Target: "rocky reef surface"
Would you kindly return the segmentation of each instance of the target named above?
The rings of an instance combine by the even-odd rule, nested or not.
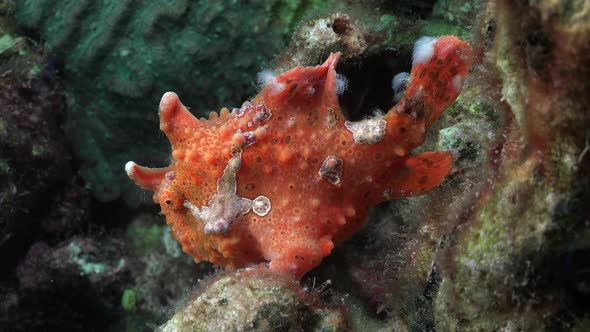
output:
[[[201,290],[196,292],[186,306],[177,311],[173,317],[157,330],[162,332],[175,331],[229,330],[257,330],[264,331],[281,330],[336,331],[348,329],[349,325],[343,307],[325,305],[318,300],[317,295],[302,289],[297,281],[291,277],[266,271],[262,272],[245,270],[237,273],[223,274],[202,282],[200,286]]]
[[[107,1],[100,4],[89,1],[0,0],[0,235],[0,247],[3,259],[0,281],[0,330],[22,331],[51,330],[199,331],[208,329],[344,331],[509,331],[585,331],[590,327],[588,245],[589,235],[590,98],[590,6],[584,1],[431,1],[390,3],[374,1],[352,6],[334,2],[296,1],[256,2],[236,5],[231,2],[178,1]],[[372,210],[364,228],[300,281],[255,269],[219,271],[206,264],[196,264],[181,250],[157,210],[136,205],[149,196],[131,190],[121,166],[130,158],[145,164],[165,164],[168,151],[157,132],[157,100],[164,90],[178,90],[196,115],[237,103],[256,91],[255,73],[266,67],[279,73],[296,65],[317,65],[331,52],[343,52],[337,71],[348,78],[348,87],[338,100],[348,119],[359,119],[396,103],[391,81],[395,74],[410,71],[413,43],[421,35],[455,34],[471,42],[475,61],[459,98],[432,129],[420,151],[447,150],[454,156],[454,167],[444,184],[427,195],[384,203]]]

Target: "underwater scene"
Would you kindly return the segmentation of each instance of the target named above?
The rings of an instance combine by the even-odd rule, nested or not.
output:
[[[0,331],[360,331],[364,332],[447,331],[590,331],[590,0],[389,0],[0,0]]]

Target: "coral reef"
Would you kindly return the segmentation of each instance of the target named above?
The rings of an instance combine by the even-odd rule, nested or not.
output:
[[[56,81],[41,49],[19,34],[13,21],[9,17],[0,16],[0,101],[2,108],[0,115],[0,250],[2,257],[14,261],[14,254],[26,251],[34,236],[39,233],[50,233],[62,236],[77,229],[83,223],[85,211],[76,208],[85,204],[84,191],[77,182],[71,171],[69,162],[70,156],[65,138],[60,128],[64,113],[64,101],[60,86]],[[10,7],[3,3],[2,8]],[[69,203],[73,209],[66,207]]]
[[[135,326],[141,329],[147,324],[155,325],[161,321],[169,307],[178,305],[184,298],[187,290],[195,284],[198,278],[209,272],[207,265],[195,265],[190,258],[180,254],[180,247],[171,237],[169,227],[160,226],[161,218],[141,214],[133,220],[124,234],[110,233],[108,237],[92,236],[75,236],[52,246],[45,242],[38,242],[34,244],[16,270],[18,287],[15,304],[7,306],[5,312],[12,313],[15,324],[11,326],[20,330],[30,330],[42,327],[47,328],[54,326],[83,326],[87,324],[78,316],[91,316],[96,315],[110,318],[100,323],[99,328],[119,330]],[[41,303],[49,303],[60,297],[60,306],[53,310],[35,313],[35,306]],[[49,324],[47,315],[53,315]]]
[[[205,281],[201,285],[201,290],[197,291],[187,305],[183,307],[167,322],[157,330],[162,332],[211,330],[220,331],[278,331],[292,331],[302,329],[308,331],[343,331],[348,329],[348,324],[343,312],[337,307],[331,307],[321,303],[316,294],[306,292],[301,289],[297,281],[285,275],[259,270],[247,271],[220,275]]]
[[[369,214],[366,227],[348,244],[343,248],[346,265],[339,268],[349,270],[359,294],[375,311],[388,314],[395,324],[410,329],[434,329],[435,325],[432,301],[437,292],[439,281],[438,261],[437,254],[441,246],[448,241],[448,234],[465,222],[466,214],[472,209],[482,190],[492,183],[498,161],[496,153],[490,153],[503,145],[506,120],[506,108],[501,102],[496,80],[490,77],[490,65],[476,62],[465,82],[464,88],[454,104],[444,113],[420,150],[438,149],[447,150],[453,155],[453,168],[446,182],[440,187],[424,196],[407,198],[393,201],[378,207]]]
[[[396,99],[390,86],[393,75],[409,71],[411,67],[411,59],[415,41],[422,36],[458,35],[464,40],[468,38],[468,33],[464,28],[452,25],[444,22],[418,19],[415,15],[397,15],[406,8],[400,3],[388,10],[383,9],[377,14],[353,5],[328,16],[323,16],[303,22],[296,28],[288,48],[274,60],[272,66],[275,72],[283,72],[297,66],[311,66],[328,57],[330,53],[341,52],[338,71],[347,78],[348,83],[347,88],[339,98],[341,110],[348,120],[359,120],[379,109],[383,110],[390,109],[403,93]]]
[[[323,65],[315,67],[298,67],[277,77],[268,77],[264,89],[253,100],[234,110],[221,109],[220,115],[212,112],[208,120],[198,120],[192,116],[173,93],[165,93],[160,104],[160,127],[171,141],[174,161],[171,166],[160,169],[147,169],[130,162],[124,167],[129,176],[142,188],[154,191],[154,200],[159,203],[183,249],[198,261],[206,260],[219,265],[235,267],[268,261],[272,270],[289,272],[301,276],[320,263],[321,259],[329,254],[336,243],[348,238],[363,224],[368,207],[385,200],[422,194],[439,185],[451,167],[451,156],[447,153],[428,152],[415,155],[407,154],[423,142],[426,131],[459,94],[469,66],[470,56],[469,45],[452,36],[419,39],[414,54],[414,64],[409,84],[401,101],[385,115],[377,114],[370,118],[354,122],[344,121],[337,99],[337,75],[335,68],[340,55],[332,54]]]
[[[280,1],[92,1],[0,0],[0,235],[0,331],[71,330],[285,330],[354,331],[585,331],[589,329],[588,283],[590,115],[589,12],[587,1],[339,1],[296,0]],[[418,37],[450,34],[472,44],[472,64],[460,94],[433,123],[423,126],[416,149],[405,151],[411,156],[452,155],[452,166],[440,168],[440,185],[421,196],[401,197],[369,208],[361,196],[385,178],[404,174],[397,164],[387,168],[376,157],[389,138],[390,112],[416,102],[437,95],[438,88],[420,98],[415,87],[432,80],[415,70],[410,78],[413,46]],[[178,91],[195,116],[248,98],[256,91],[255,72],[263,69],[257,80],[264,93],[241,106],[198,121],[172,105],[181,105],[174,94],[164,96],[163,128],[173,142],[172,166],[153,173],[131,162],[127,170],[145,187],[154,188],[172,229],[157,214],[160,206],[132,206],[150,196],[135,190],[120,166],[127,158],[156,165],[169,161],[164,140],[154,132],[156,97],[168,90]],[[321,107],[302,103],[295,117],[279,110],[289,92],[292,102],[318,96],[321,105],[338,105],[320,116]],[[295,250],[297,240],[306,244],[294,254],[307,260],[321,251],[316,268],[298,261],[280,264],[280,255]],[[256,265],[238,271],[194,263],[175,238],[193,255],[228,266]],[[332,141],[320,144],[334,130],[347,145],[327,151]],[[189,119],[208,131],[185,134],[181,119]],[[414,59],[428,58],[432,39],[425,38]],[[291,79],[325,70],[330,79]],[[328,58],[327,64],[276,76],[296,66],[313,67]],[[297,278],[268,269],[268,262],[279,272],[294,269]],[[328,217],[345,225],[317,225]],[[300,216],[299,223],[280,222]],[[367,173],[350,168],[353,162]],[[397,153],[395,143],[387,151]]]
[[[433,133],[424,144],[424,149],[451,149],[455,163],[449,179],[444,185],[425,196],[394,201],[373,211],[365,229],[343,248],[333,274],[329,274],[330,265],[320,276],[324,278],[333,278],[344,269],[349,269],[356,284],[340,289],[358,289],[353,294],[365,299],[373,309],[390,318],[389,324],[412,330],[489,331],[514,329],[525,330],[562,330],[579,329],[587,324],[587,306],[584,299],[587,292],[587,266],[583,261],[586,256],[588,208],[587,175],[587,135],[588,113],[584,111],[588,96],[580,91],[588,88],[587,24],[581,18],[589,11],[546,2],[530,5],[503,2],[498,10],[492,2],[481,8],[471,35],[476,60],[461,95],[440,120]]]
[[[118,294],[122,283],[129,279],[129,269],[123,253],[124,243],[117,240],[102,241],[86,237],[75,237],[51,247],[47,242],[38,242],[33,245],[18,267],[16,273],[18,284],[16,289],[6,289],[3,297],[13,296],[15,301],[6,307],[4,312],[6,315],[2,322],[7,330],[20,331],[27,331],[43,329],[59,329],[62,325],[74,329],[79,329],[86,325],[86,320],[99,316],[112,317],[110,303],[118,303]],[[96,322],[97,327],[106,327],[106,322]]]
[[[490,4],[492,14],[489,21],[495,23],[495,62],[501,76],[502,92],[514,116],[502,158],[501,171],[494,187],[486,193],[474,212],[468,226],[454,233],[447,249],[440,254],[446,260],[441,266],[442,279],[435,303],[437,327],[447,330],[566,330],[580,324],[587,316],[588,306],[583,299],[588,293],[585,284],[587,274],[588,214],[588,159],[585,152],[588,148],[588,126],[590,119],[587,113],[590,61],[588,40],[590,36],[588,3],[567,4],[563,2],[541,1],[528,4],[502,1],[494,7]]]
[[[198,279],[209,272],[208,264],[195,265],[191,259],[182,254],[179,244],[172,238],[170,228],[162,225],[162,218],[148,215],[140,215],[127,227],[125,239],[129,244],[129,256],[130,267],[133,277],[133,282],[126,284],[126,289],[121,296],[122,303],[130,303],[126,299],[133,296],[133,311],[146,314],[150,314],[155,318],[161,318],[163,313],[171,306],[177,305],[184,298],[186,291],[192,287]],[[166,280],[175,280],[175,282],[166,282]]]
[[[157,122],[157,118],[152,110],[157,101],[154,96],[171,89],[178,91],[198,110],[217,109],[222,105],[237,103],[255,91],[252,78],[286,42],[295,22],[310,11],[317,11],[330,5],[333,1],[254,1],[243,3],[232,1],[143,1],[114,0],[99,2],[85,0],[57,2],[38,0],[16,1],[15,16],[21,27],[39,35],[47,52],[60,68],[68,103],[68,136],[73,144],[76,156],[83,161],[80,173],[98,200],[109,201],[123,195],[130,203],[137,204],[140,196],[136,188],[125,181],[119,165],[130,157],[143,162],[155,164],[164,160],[166,148],[163,141],[156,135],[147,135]],[[145,144],[134,144],[140,137]]]
[[[165,158],[166,146],[158,137],[147,135],[157,121],[152,110],[157,101],[154,96],[168,90],[176,91],[197,110],[203,112],[238,103],[256,91],[252,78],[287,42],[294,30],[293,47],[273,67],[280,72],[298,65],[313,65],[332,52],[343,51],[344,60],[365,58],[388,49],[390,53],[411,50],[414,40],[421,35],[457,34],[456,28],[394,15],[399,8],[368,10],[371,6],[361,4],[350,6],[344,1],[259,1],[244,3],[228,1],[205,2],[169,1],[164,4],[155,0],[94,2],[88,1],[49,2],[40,0],[15,1],[15,15],[21,27],[43,40],[43,46],[60,70],[68,102],[68,137],[74,144],[74,153],[82,162],[81,174],[92,192],[100,200],[109,201],[122,196],[134,206],[141,195],[123,179],[118,167],[129,156],[144,163],[157,164]],[[334,14],[294,28],[300,20],[338,8],[349,14]],[[141,146],[133,144],[139,137],[147,143]],[[386,7],[378,1],[374,1],[375,7]]]
[[[273,61],[275,69],[280,73],[296,66],[309,66],[317,63],[319,59],[325,58],[331,53],[340,52],[342,56],[342,63],[357,63],[365,59],[386,54],[390,55],[411,54],[415,42],[420,36],[429,35],[436,36],[454,34],[463,37],[468,36],[467,32],[459,26],[454,26],[436,21],[420,20],[413,17],[396,16],[384,11],[379,15],[369,12],[365,9],[354,7],[326,16],[322,16],[302,23],[295,30],[288,48],[278,58]]]
[[[121,278],[119,274],[125,274],[126,266],[125,261],[122,257],[118,259],[111,259],[117,255],[113,253],[122,251],[122,243],[118,242],[104,243],[88,238],[74,238],[54,248],[50,248],[47,243],[41,242],[34,244],[29,251],[26,257],[17,270],[17,275],[22,290],[36,289],[49,290],[54,287],[70,287],[74,289],[84,287],[76,285],[88,281],[98,289],[113,289],[112,284]],[[57,285],[54,280],[65,283]],[[68,276],[61,275],[68,274]]]

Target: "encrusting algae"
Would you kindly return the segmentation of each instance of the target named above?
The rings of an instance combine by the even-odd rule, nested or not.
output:
[[[154,191],[154,201],[160,204],[175,237],[182,245],[183,250],[199,261],[205,260],[221,266],[238,267],[268,262],[271,270],[290,273],[298,277],[320,264],[323,257],[329,255],[335,244],[347,239],[363,225],[368,208],[380,202],[396,198],[423,194],[438,186],[452,168],[452,156],[446,152],[426,152],[409,156],[412,150],[423,143],[427,130],[458,95],[470,65],[471,51],[469,44],[452,35],[436,38],[421,38],[417,44],[412,71],[405,92],[399,103],[384,115],[376,114],[371,118],[356,122],[346,121],[340,111],[337,96],[342,84],[335,70],[340,54],[331,54],[324,64],[314,67],[297,67],[277,77],[267,77],[263,90],[252,100],[233,110],[222,109],[219,114],[212,112],[208,120],[194,118],[173,92],[164,93],[160,105],[160,127],[171,141],[173,162],[169,167],[157,169],[144,168],[130,161],[125,167],[127,174],[142,188]]]

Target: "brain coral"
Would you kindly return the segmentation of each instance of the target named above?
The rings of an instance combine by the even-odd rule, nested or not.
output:
[[[149,169],[130,162],[125,167],[127,174],[142,188],[154,191],[154,200],[158,202],[182,248],[197,261],[206,260],[222,266],[239,267],[268,261],[270,269],[291,273],[299,277],[320,263],[337,243],[351,236],[364,222],[367,209],[379,202],[398,197],[422,194],[439,185],[451,168],[452,158],[448,152],[427,152],[415,155],[408,154],[424,141],[426,131],[458,95],[469,66],[470,46],[454,36],[421,39],[417,44],[410,81],[400,102],[386,114],[376,114],[370,118],[355,122],[346,121],[340,112],[337,93],[339,80],[335,68],[341,55],[333,53],[322,65],[315,67],[297,67],[277,77],[268,75],[264,89],[252,100],[233,110],[223,109],[219,114],[212,112],[208,120],[198,120],[181,104],[176,93],[165,93],[160,103],[160,129],[165,132],[172,145],[172,164],[167,168]]]

